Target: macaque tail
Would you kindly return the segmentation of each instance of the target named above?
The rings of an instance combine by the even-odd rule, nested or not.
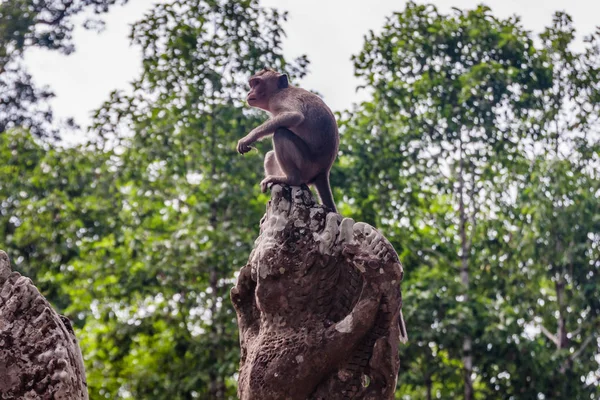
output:
[[[319,175],[314,179],[313,183],[315,186],[322,203],[324,205],[330,209],[334,212],[338,212],[337,211],[333,198],[330,186],[329,180],[329,176],[328,171],[324,173]]]

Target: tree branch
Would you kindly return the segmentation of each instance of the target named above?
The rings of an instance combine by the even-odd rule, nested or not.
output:
[[[558,347],[559,345],[559,341],[557,337],[552,333],[548,330],[547,330],[543,324],[537,324],[540,328],[542,332],[545,336],[549,339]]]
[[[471,174],[471,189],[469,192],[470,201],[472,202],[473,209],[472,213],[470,217],[471,226],[472,230],[468,240],[467,247],[470,254],[472,246],[473,240],[476,233],[477,223],[477,215],[480,209],[480,204],[477,203],[475,199],[475,173],[474,170]]]
[[[591,342],[595,337],[595,336],[594,332],[586,338],[577,351],[572,354],[569,358],[572,361],[576,360],[581,354],[583,351]]]
[[[581,332],[584,327],[584,326],[582,323],[581,325],[579,325],[577,329],[572,332],[569,332],[568,335],[572,338]],[[589,327],[589,326],[596,327],[596,325],[600,323],[600,317],[598,317],[594,319],[587,324],[585,326]]]

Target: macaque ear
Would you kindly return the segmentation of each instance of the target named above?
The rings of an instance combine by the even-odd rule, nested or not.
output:
[[[278,77],[278,88],[282,89],[284,88],[288,88],[289,84],[288,80],[288,76],[285,74],[283,74]]]

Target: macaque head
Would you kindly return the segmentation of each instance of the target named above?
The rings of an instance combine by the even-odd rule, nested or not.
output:
[[[281,74],[269,68],[266,68],[249,78],[250,91],[247,96],[247,101],[250,106],[260,108],[269,112],[269,100],[276,92],[289,86],[287,74]]]

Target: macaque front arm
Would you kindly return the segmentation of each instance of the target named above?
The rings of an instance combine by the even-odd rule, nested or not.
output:
[[[268,135],[273,134],[276,129],[281,127],[290,128],[297,126],[304,120],[304,116],[298,112],[284,112],[275,116],[251,131],[247,136],[251,141],[251,143],[256,141]]]
[[[286,128],[292,128],[302,123],[304,116],[298,112],[282,112],[267,121],[251,131],[247,136],[241,139],[238,143],[238,152],[245,153],[250,150],[250,145],[266,136],[273,134],[277,128],[283,127]]]

